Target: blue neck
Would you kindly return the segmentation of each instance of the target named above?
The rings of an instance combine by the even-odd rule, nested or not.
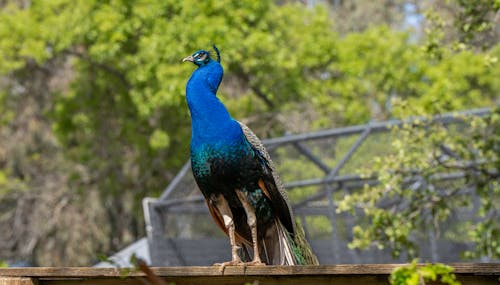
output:
[[[223,71],[219,63],[215,61],[211,60],[208,64],[201,66],[194,71],[187,84],[186,91],[187,101],[191,115],[192,123],[192,132],[191,147],[194,148],[206,143],[212,144],[223,143],[234,140],[241,137],[242,132],[238,123],[232,119],[229,113],[225,107],[216,96],[217,89],[222,79]]]

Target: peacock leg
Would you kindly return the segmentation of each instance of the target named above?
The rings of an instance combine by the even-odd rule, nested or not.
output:
[[[232,256],[232,260],[226,262],[213,264],[216,266],[220,266],[219,271],[224,272],[225,267],[231,265],[244,265],[239,256],[238,253],[239,246],[237,244],[235,238],[235,227],[231,210],[225,198],[221,195],[216,198],[216,206],[223,218],[225,227],[228,231],[230,241]]]
[[[236,190],[237,195],[242,204],[247,216],[247,222],[250,227],[251,231],[253,248],[253,260],[244,264],[248,265],[266,265],[261,260],[260,255],[257,238],[257,221],[254,208],[249,202],[245,194],[240,190]]]

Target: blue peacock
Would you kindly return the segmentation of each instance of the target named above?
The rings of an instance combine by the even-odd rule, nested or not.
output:
[[[192,74],[186,86],[186,97],[192,120],[192,135],[190,149],[192,170],[196,181],[207,202],[209,211],[215,222],[229,237],[231,248],[232,260],[220,264],[222,271],[226,265],[294,265],[319,264],[304,236],[302,228],[296,223],[285,191],[268,153],[259,139],[247,126],[233,119],[216,94],[223,76],[219,50],[214,46],[218,60],[213,59],[207,50],[199,50],[182,60],[194,63],[198,67]],[[253,258],[249,257],[252,252]]]

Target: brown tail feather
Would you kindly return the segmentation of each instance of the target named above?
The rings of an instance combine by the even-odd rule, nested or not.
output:
[[[294,255],[293,248],[290,237],[287,230],[279,220],[280,219],[275,219],[272,225],[267,230],[264,237],[260,243],[261,258],[266,264],[271,265],[298,265],[297,261]]]

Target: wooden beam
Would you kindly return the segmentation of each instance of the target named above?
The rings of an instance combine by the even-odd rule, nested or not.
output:
[[[245,268],[232,266],[228,266],[222,274],[217,267],[156,267],[151,268],[154,274],[164,279],[168,284],[173,283],[177,285],[188,284],[266,284],[313,284],[317,285],[326,284],[346,285],[359,284],[388,284],[388,277],[393,270],[404,264],[344,264],[340,265],[300,266],[253,266]],[[108,285],[121,284],[136,285],[150,284],[146,281],[144,273],[128,269],[80,267],[64,267],[58,268],[38,267],[36,268],[0,268],[0,285],[65,285],[69,284],[88,285],[86,284]],[[450,265],[455,268],[454,272],[463,285],[481,285],[498,284],[500,273],[500,263],[455,263]]]
[[[341,264],[339,265],[297,266],[249,266],[245,268],[238,266],[227,266],[223,275],[218,271],[218,267],[214,266],[169,267],[152,267],[153,272],[160,276],[231,276],[248,275],[252,276],[267,275],[279,276],[290,275],[298,276],[303,275],[388,275],[396,268],[405,264]],[[59,278],[68,277],[123,277],[124,269],[114,268],[76,267],[21,267],[19,268],[0,268],[0,277],[55,277]],[[500,275],[500,263],[451,263],[449,265],[455,268],[455,273],[460,274],[491,275]],[[126,276],[145,276],[140,272],[136,272],[132,271]]]

